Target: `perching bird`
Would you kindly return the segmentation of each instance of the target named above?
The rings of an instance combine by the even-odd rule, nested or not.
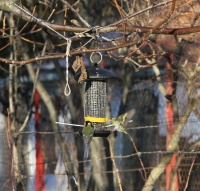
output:
[[[85,145],[84,158],[87,158],[88,156],[88,151],[89,145],[92,140],[94,132],[94,128],[91,122],[87,121],[86,124],[87,125],[83,128],[82,132]]]
[[[114,125],[115,126],[114,131],[116,130],[120,132],[126,133],[127,134],[126,130],[125,129],[125,128],[127,125],[129,121],[133,116],[135,113],[135,109],[133,109],[121,115],[116,118],[111,118],[112,121]]]

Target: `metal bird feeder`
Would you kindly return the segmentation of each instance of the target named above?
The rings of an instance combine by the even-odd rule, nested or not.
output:
[[[108,79],[117,79],[116,75],[108,70],[99,67],[98,64],[102,61],[102,57],[101,53],[97,52],[98,53],[92,53],[90,57],[91,62],[95,65],[86,69],[87,75],[87,79],[83,82],[85,83],[84,102],[84,122],[88,121],[92,122],[93,125],[95,130],[94,135],[94,137],[106,137],[110,135],[111,131],[109,131],[104,128],[105,126],[105,122],[107,121],[106,116],[106,107],[107,103],[106,88],[106,84]],[[81,74],[79,72],[75,77],[77,80]],[[99,57],[98,61],[95,61],[96,57]]]

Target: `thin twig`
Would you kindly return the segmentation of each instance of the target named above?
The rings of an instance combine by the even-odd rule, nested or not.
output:
[[[61,2],[62,2],[68,6],[77,16],[83,24],[89,28],[91,28],[91,27],[88,22],[84,19],[83,18],[70,4],[66,1],[65,0],[61,0]]]
[[[119,171],[117,167],[116,163],[113,157],[113,154],[111,142],[109,136],[107,139],[109,143],[109,147],[111,156],[111,159],[113,163],[115,171],[113,172],[116,172],[118,183],[120,191],[123,191],[122,186],[121,179],[120,178]]]
[[[6,136],[8,144],[9,149],[12,149],[12,141],[10,131],[10,111],[11,110],[7,109],[7,115],[8,113],[7,121],[6,132]]]
[[[12,138],[10,132],[10,127],[11,129],[10,122],[10,111],[11,110],[7,109],[8,116],[7,119],[6,134],[7,141],[10,152],[11,160],[11,165],[12,163],[10,171],[11,175],[10,173],[11,179],[10,177],[9,181],[5,181],[8,182],[10,181],[10,178],[12,182],[11,186],[12,184],[12,191],[15,191],[16,187],[15,177],[14,170],[14,158],[12,150],[13,150],[13,143]],[[4,184],[6,185],[8,183]]]
[[[10,42],[6,44],[6,45],[1,48],[0,47],[0,51],[1,51],[13,43],[14,41],[26,27],[29,23],[30,22],[26,22],[26,23],[18,33],[14,35],[14,34],[9,35],[12,37],[13,35],[13,37],[10,41]],[[33,13],[34,13],[34,12],[33,11]]]
[[[144,165],[141,158],[141,153],[138,151],[135,143],[131,136],[128,134],[129,137],[133,145],[139,160],[143,170],[144,174],[144,177],[142,173],[141,172],[142,179],[143,177],[144,183],[147,179],[147,177]]]
[[[137,12],[130,15],[125,18],[124,17],[122,21],[122,19],[116,22],[113,22],[115,23],[108,25],[111,26],[117,25],[124,21],[125,20],[131,19],[131,18],[136,16],[149,10],[163,5],[167,4],[172,2],[172,0],[168,0],[170,1],[160,3],[155,5],[155,4],[152,5],[142,10]]]
[[[31,13],[24,9],[19,6],[13,2],[13,4],[21,10],[32,18],[35,19],[39,24],[41,22],[43,25],[52,31],[65,40],[68,40],[68,38],[67,38],[52,28],[45,22],[44,22],[40,19],[39,19],[31,14]]]
[[[194,163],[197,157],[197,154],[196,154],[193,160],[189,170],[186,182],[185,186],[183,191],[186,191],[188,186],[189,180],[191,175],[192,169],[194,165]]]

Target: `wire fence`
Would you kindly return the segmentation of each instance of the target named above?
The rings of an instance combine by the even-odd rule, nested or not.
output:
[[[59,162],[60,165],[67,165],[80,166],[82,163],[87,169],[82,172],[78,170],[71,174],[70,175],[66,172],[60,173],[54,171],[58,163],[57,157],[56,159],[54,148],[49,148],[51,149],[47,153],[48,147],[44,142],[42,143],[43,147],[42,151],[44,158],[44,162],[37,162],[33,163],[20,161],[17,163],[12,161],[11,150],[6,147],[7,143],[6,136],[3,137],[5,138],[0,140],[4,142],[1,144],[1,151],[5,152],[1,156],[0,165],[4,165],[5,173],[1,173],[0,177],[2,190],[12,190],[13,177],[16,180],[19,176],[24,183],[24,185],[30,183],[30,179],[35,179],[36,177],[51,176],[55,176],[53,177],[59,179],[62,177],[67,177],[72,176],[78,181],[77,177],[86,176],[91,176],[95,174],[107,174],[108,176],[119,173],[123,183],[123,178],[124,174],[132,174],[136,173],[146,171],[144,172],[148,175],[153,168],[158,164],[161,158],[165,155],[172,154],[172,152],[166,151],[165,147],[166,143],[166,138],[161,136],[158,137],[160,140],[159,150],[145,151],[140,151],[139,146],[137,144],[138,151],[125,155],[116,155],[103,157],[99,156],[93,156],[92,154],[90,159],[71,161],[63,161]],[[179,150],[176,150],[177,158],[181,158],[180,164],[178,166],[179,181],[180,185],[180,190],[184,190],[184,187],[189,175],[190,179],[189,190],[193,191],[198,190],[199,186],[198,178],[200,161],[198,159],[200,152],[198,145],[193,149],[190,148],[192,144],[187,144],[188,138],[181,138]],[[99,171],[89,168],[95,163],[102,162],[106,162],[114,159],[116,162],[117,169],[108,170],[104,169]],[[37,165],[41,165],[46,166],[44,174],[28,174],[28,171],[24,170],[25,166],[28,168],[34,167]],[[127,160],[138,160],[136,159],[141,158],[144,164],[144,167],[136,163],[136,165],[132,168],[123,168],[123,164],[127,163]],[[54,136],[57,132],[48,132],[25,131],[27,132],[22,132],[21,136],[28,136],[31,134],[41,133],[46,140],[48,136]],[[158,126],[138,126],[140,127],[128,128],[130,130],[147,130],[145,129],[153,130],[154,128],[158,128]],[[16,173],[12,174],[11,171],[12,168],[16,169],[16,166],[20,167],[22,170],[20,174]],[[145,162],[147,158],[156,160],[158,162],[153,162],[151,166]],[[192,164],[192,170],[191,174],[188,173]],[[161,180],[156,184],[162,184],[162,178]],[[68,152],[70,153],[72,149],[68,148]],[[26,187],[24,186],[25,190],[31,190]],[[83,139],[80,135],[78,139]],[[6,135],[5,133],[1,133],[1,135]],[[70,132],[62,132],[66,134]],[[198,144],[198,141],[194,143],[194,144]],[[24,146],[20,145],[20,149]],[[195,159],[193,166],[192,162]]]

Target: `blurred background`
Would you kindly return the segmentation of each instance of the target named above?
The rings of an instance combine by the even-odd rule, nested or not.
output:
[[[153,190],[143,188],[151,172],[162,160],[166,156],[171,157],[170,162],[166,164],[166,170],[152,183],[154,191],[174,191],[183,190],[198,191],[200,186],[199,180],[200,112],[200,86],[199,41],[200,5],[198,0],[188,1],[177,0],[172,17],[165,19],[171,13],[172,1],[147,1],[127,0],[122,1],[112,0],[90,1],[89,0],[67,1],[71,7],[62,1],[34,0],[23,0],[14,2],[24,9],[28,9],[35,17],[46,20],[50,23],[78,27],[84,27],[77,13],[81,15],[83,19],[93,27],[98,26],[103,28],[120,20],[121,31],[101,33],[79,34],[78,38],[73,40],[70,48],[73,55],[69,55],[69,68],[67,68],[65,56],[54,59],[48,57],[66,54],[66,41],[57,37],[54,32],[50,32],[35,23],[26,21],[9,11],[0,11],[0,110],[0,190],[35,191],[60,191],[64,190],[83,191],[130,191]],[[83,158],[84,146],[83,137],[70,126],[54,124],[56,121],[74,124],[84,125],[84,82],[80,83],[74,78],[75,72],[71,66],[80,56],[86,69],[93,65],[90,60],[90,54],[86,51],[92,49],[96,50],[119,45],[124,44],[126,46],[108,51],[101,51],[102,59],[99,66],[112,72],[116,75],[117,79],[108,80],[106,91],[106,118],[116,117],[134,108],[136,112],[131,121],[126,128],[128,134],[116,131],[112,132],[108,137],[94,137],[90,145],[88,160]],[[140,32],[147,27],[154,27],[163,22],[161,30],[146,36],[144,40],[132,45],[127,44],[144,37],[147,32]],[[172,150],[167,148],[177,128],[177,147]],[[62,31],[57,31],[64,36],[70,38],[77,34],[77,32]],[[64,93],[67,78],[72,92],[68,97]],[[185,28],[180,35],[174,32],[180,28]],[[15,64],[7,64],[8,60],[20,61]],[[132,26],[139,29],[133,32],[128,29]],[[22,60],[30,60],[29,64],[23,64]],[[163,32],[165,28],[170,28],[170,32]],[[36,61],[42,56],[47,58]],[[76,51],[83,51],[76,56]],[[70,71],[66,76],[66,68]]]

